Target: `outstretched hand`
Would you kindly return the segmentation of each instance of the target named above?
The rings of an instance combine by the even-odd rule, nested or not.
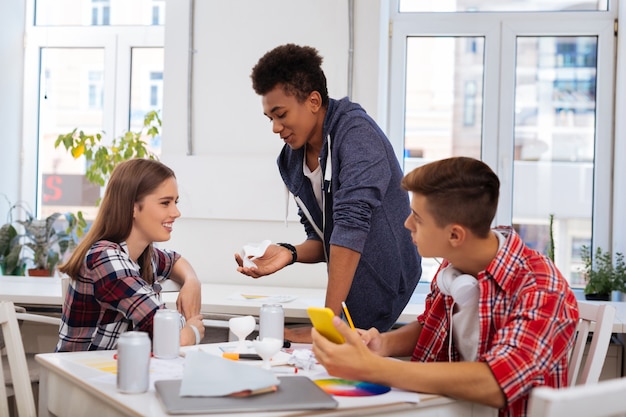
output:
[[[258,278],[262,276],[269,275],[278,271],[283,268],[291,262],[292,257],[289,251],[277,245],[269,245],[262,256],[252,260],[256,267],[243,267],[243,259],[239,253],[235,253],[235,259],[238,265],[237,271],[253,278]]]
[[[332,322],[337,329],[345,338],[345,343],[341,344],[337,344],[330,341],[323,336],[313,328],[311,334],[313,344],[312,348],[316,358],[325,368],[330,375],[356,380],[365,380],[368,370],[368,366],[372,363],[372,359],[378,356],[368,348],[367,343],[373,343],[371,331],[354,330],[350,329],[346,323],[342,321],[339,317],[335,316]]]

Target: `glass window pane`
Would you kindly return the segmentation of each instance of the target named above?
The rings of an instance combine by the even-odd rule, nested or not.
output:
[[[35,26],[75,26],[108,25],[118,26],[131,25],[164,25],[165,0],[145,0],[141,1],[115,0],[35,0]]]
[[[482,125],[482,110],[484,37],[409,37],[407,41],[406,94],[405,101],[405,172],[424,162],[459,155],[480,158]]]
[[[604,11],[608,10],[608,0],[585,1],[573,0],[544,0],[542,1],[532,0],[440,0],[436,1],[428,0],[399,0],[399,12],[509,12],[555,11],[571,11],[575,10],[584,11]]]
[[[431,161],[454,156],[467,156],[480,158],[481,150],[484,56],[484,37],[409,37],[407,41],[404,149],[404,169],[406,173],[418,166]],[[423,281],[429,281],[433,277],[439,265],[431,258],[424,258],[422,262],[423,274]]]
[[[95,214],[95,203],[100,194],[99,187],[93,185],[85,179],[85,157],[75,159],[62,147],[54,149],[54,143],[59,134],[65,134],[76,128],[90,134],[101,132],[103,128],[103,95],[104,51],[99,48],[41,48],[40,114],[39,127],[38,172],[42,211],[41,215],[46,216],[56,211],[65,212],[82,210],[89,219]]]
[[[574,288],[584,286],[581,276],[580,246],[590,244],[592,233],[592,210],[594,163],[597,37],[517,37],[514,143],[515,147],[513,220],[525,241],[534,248],[545,252],[548,240],[550,214],[554,215],[555,259],[558,266]]]
[[[134,132],[140,131],[143,126],[144,116],[149,112],[153,110],[160,111],[162,109],[163,97],[163,78],[164,56],[163,48],[132,48],[130,114],[130,130]],[[148,144],[151,151],[160,156],[161,140],[160,134],[154,138],[146,137],[144,139]]]

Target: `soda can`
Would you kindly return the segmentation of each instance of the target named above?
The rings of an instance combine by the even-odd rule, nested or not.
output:
[[[172,359],[179,357],[180,344],[181,315],[177,310],[161,309],[155,313],[153,324],[153,353],[156,358],[165,359]]]
[[[284,339],[284,312],[281,304],[263,304],[260,310],[259,333],[259,339],[262,340],[266,337],[282,340]]]
[[[147,332],[129,331],[120,335],[117,345],[117,389],[121,392],[130,394],[147,392],[149,385],[149,373],[151,342]]]

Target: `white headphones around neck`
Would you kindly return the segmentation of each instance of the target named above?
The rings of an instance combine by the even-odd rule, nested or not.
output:
[[[479,295],[479,290],[476,278],[471,275],[461,273],[450,264],[440,271],[437,275],[437,285],[441,292],[446,295],[451,296],[456,304],[463,306],[472,302],[477,302]]]

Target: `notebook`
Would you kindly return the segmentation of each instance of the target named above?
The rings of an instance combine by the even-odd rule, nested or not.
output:
[[[181,380],[161,380],[155,382],[155,388],[158,396],[164,408],[168,414],[192,414],[242,412],[277,411],[291,410],[328,409],[336,408],[338,404],[334,398],[325,392],[306,376],[290,376],[288,377],[278,377],[281,381],[276,392],[245,397],[183,397],[179,395]]]

